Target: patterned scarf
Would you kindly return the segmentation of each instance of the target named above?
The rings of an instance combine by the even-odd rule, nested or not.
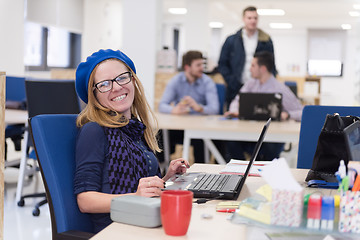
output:
[[[139,179],[148,176],[147,163],[142,151],[135,143],[135,141],[140,141],[144,133],[146,126],[136,119],[130,119],[128,124],[126,126],[118,128],[112,128],[104,127],[109,143],[109,176],[110,190],[112,194],[117,194],[132,193],[137,191]]]

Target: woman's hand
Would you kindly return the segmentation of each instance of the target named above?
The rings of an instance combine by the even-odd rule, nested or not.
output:
[[[190,167],[190,165],[188,161],[183,159],[184,158],[180,158],[178,159],[172,160],[169,165],[166,175],[163,178],[164,181],[166,181],[170,178],[176,174],[182,174],[186,173],[186,169]]]
[[[162,192],[162,190],[165,186],[165,181],[157,176],[153,176],[153,177],[140,178],[139,183],[137,191],[135,194],[139,196],[149,197],[160,196]]]

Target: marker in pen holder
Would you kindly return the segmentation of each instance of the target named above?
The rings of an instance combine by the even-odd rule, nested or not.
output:
[[[332,196],[324,196],[322,197],[321,216],[321,230],[330,231],[332,231],[334,227],[335,206],[334,201],[334,197]]]
[[[307,228],[312,229],[320,229],[321,211],[321,207],[322,201],[321,196],[317,194],[312,194],[314,195],[310,195],[308,203],[307,216]]]

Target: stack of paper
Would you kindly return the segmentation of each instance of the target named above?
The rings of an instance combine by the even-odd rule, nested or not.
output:
[[[249,161],[231,159],[229,163],[225,166],[226,167],[219,172],[222,174],[236,174],[243,175],[245,172],[247,168]],[[259,171],[261,171],[263,167],[267,165],[272,162],[270,161],[255,161],[250,171],[249,176],[260,176],[259,173]]]

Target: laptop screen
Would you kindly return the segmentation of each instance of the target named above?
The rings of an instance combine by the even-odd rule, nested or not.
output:
[[[254,151],[252,155],[247,168],[244,174],[243,180],[241,181],[245,182],[246,179],[249,174],[251,167],[253,164],[253,163],[257,157],[258,153],[259,153],[260,149],[265,137],[267,130],[268,129],[271,122],[271,118],[269,118],[267,122],[264,126],[261,133],[259,138],[254,149]]]
[[[349,160],[356,161],[360,161],[360,125],[359,121],[357,121],[355,122],[346,128],[344,129],[345,135],[345,139],[348,151]]]

